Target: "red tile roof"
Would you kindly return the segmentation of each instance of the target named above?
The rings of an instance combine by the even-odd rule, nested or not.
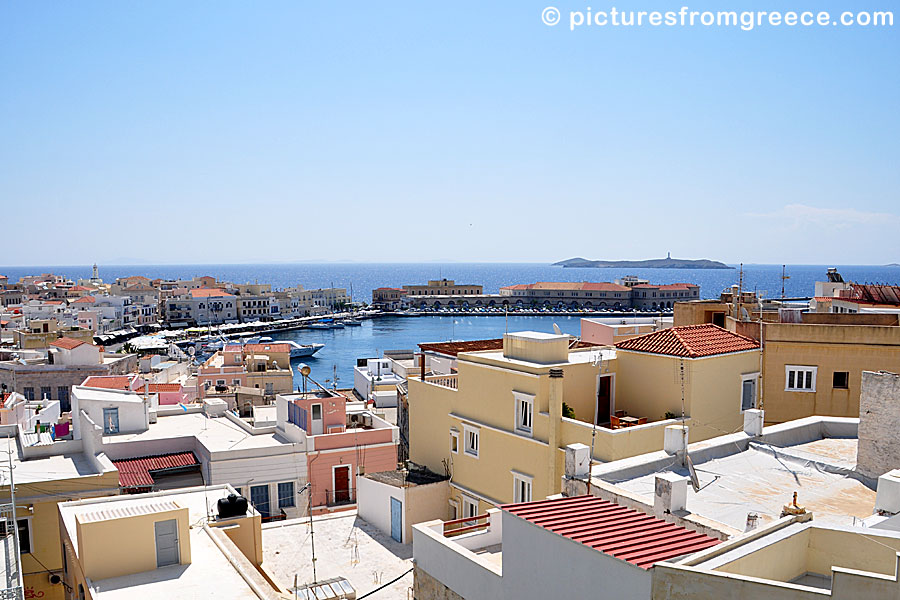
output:
[[[92,288],[87,288],[89,287],[79,285],[75,285],[68,289],[71,291],[92,291]]]
[[[72,302],[73,304],[80,303],[96,303],[96,298],[92,296],[88,295],[87,296],[83,296]]]
[[[175,383],[166,383],[162,384],[158,383],[151,383],[147,385],[148,389],[148,393],[173,392],[180,392],[182,388],[181,384]],[[138,393],[143,393],[145,386],[141,386],[138,390],[134,390]]]
[[[50,345],[56,347],[71,350],[80,346],[87,342],[68,337],[62,337],[50,343]]]
[[[759,343],[752,339],[732,332],[712,324],[702,324],[665,329],[616,343],[617,349],[688,358],[696,358],[760,349]]]
[[[106,389],[131,390],[132,376],[90,376],[80,385],[87,387]]]
[[[232,295],[227,293],[220,289],[214,288],[198,288],[190,290],[190,295],[194,298],[217,297],[233,297]]]
[[[258,343],[256,344],[248,344],[244,345],[245,352],[254,353],[276,352],[285,353],[289,353],[291,349],[291,345],[284,343]]]
[[[644,513],[592,496],[582,496],[500,506],[503,510],[552,532],[644,569],[650,569],[656,563],[693,553],[719,544],[720,540],[685,528]]]
[[[176,453],[112,461],[119,472],[119,484],[121,488],[151,487],[156,483],[152,475],[161,471],[183,469],[194,466],[199,467],[200,463],[192,452]]]
[[[628,291],[628,287],[608,282],[538,282],[531,284],[520,284],[502,287],[501,289],[512,290],[548,290],[585,291]]]

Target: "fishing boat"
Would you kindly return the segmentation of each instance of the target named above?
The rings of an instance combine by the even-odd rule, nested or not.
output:
[[[348,319],[344,319],[340,322],[345,326],[349,326],[354,327],[363,325],[361,321],[354,318],[346,318]]]

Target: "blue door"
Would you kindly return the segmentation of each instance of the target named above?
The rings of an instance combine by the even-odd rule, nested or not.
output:
[[[402,543],[402,504],[398,499],[391,497],[391,536],[393,540]]]

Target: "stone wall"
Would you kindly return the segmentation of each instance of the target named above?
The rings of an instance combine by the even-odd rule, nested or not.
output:
[[[414,569],[413,594],[414,600],[465,600],[463,597],[455,593],[442,583],[417,566]]]
[[[900,467],[900,445],[896,444],[896,436],[900,428],[900,375],[886,372],[875,372],[863,371],[860,399],[860,418],[858,436],[857,471],[869,477],[876,478],[890,470]]]

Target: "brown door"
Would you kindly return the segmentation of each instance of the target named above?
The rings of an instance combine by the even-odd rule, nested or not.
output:
[[[350,487],[350,468],[349,464],[344,466],[339,466],[334,468],[334,499],[335,503],[349,502],[351,500]]]
[[[611,383],[612,377],[607,376],[599,378],[597,405],[597,425],[605,424],[610,422],[611,410]]]

